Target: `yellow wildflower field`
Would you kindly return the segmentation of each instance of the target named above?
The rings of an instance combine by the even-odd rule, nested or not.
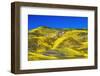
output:
[[[88,58],[88,30],[86,29],[55,29],[42,26],[37,28],[36,28],[29,31],[28,34],[28,59],[29,61],[38,60],[51,60],[66,59],[71,59],[84,58]]]

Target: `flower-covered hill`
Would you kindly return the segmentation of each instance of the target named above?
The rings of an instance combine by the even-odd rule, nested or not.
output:
[[[61,29],[51,28],[43,26],[36,28],[29,31],[28,34],[28,59],[29,61],[36,60],[47,60],[62,59],[70,59],[83,58],[87,58],[88,56],[88,30],[86,29],[65,29],[67,28]]]

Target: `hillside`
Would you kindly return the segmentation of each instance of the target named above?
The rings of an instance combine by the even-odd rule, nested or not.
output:
[[[29,31],[28,34],[28,59],[29,61],[36,60],[46,60],[61,59],[70,59],[83,58],[87,58],[88,56],[88,33],[86,29],[65,29],[67,28],[63,29],[56,29],[42,26],[37,28],[36,28]]]

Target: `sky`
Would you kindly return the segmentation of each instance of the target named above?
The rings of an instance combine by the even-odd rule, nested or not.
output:
[[[80,29],[84,29],[82,28],[87,29],[88,27],[88,17],[82,17],[68,16],[59,16],[45,15],[28,15],[28,30],[29,30],[40,27],[41,26],[45,26],[53,28],[62,28],[60,29],[65,28],[71,28]]]

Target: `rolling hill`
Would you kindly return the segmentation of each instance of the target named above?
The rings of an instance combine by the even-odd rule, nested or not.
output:
[[[67,28],[61,29],[53,28],[42,26],[31,30],[29,30],[28,35],[28,59],[29,61],[36,60],[48,60],[63,59],[72,59],[83,58],[87,58],[88,56],[88,30],[86,29],[67,29],[69,28],[65,29]]]

